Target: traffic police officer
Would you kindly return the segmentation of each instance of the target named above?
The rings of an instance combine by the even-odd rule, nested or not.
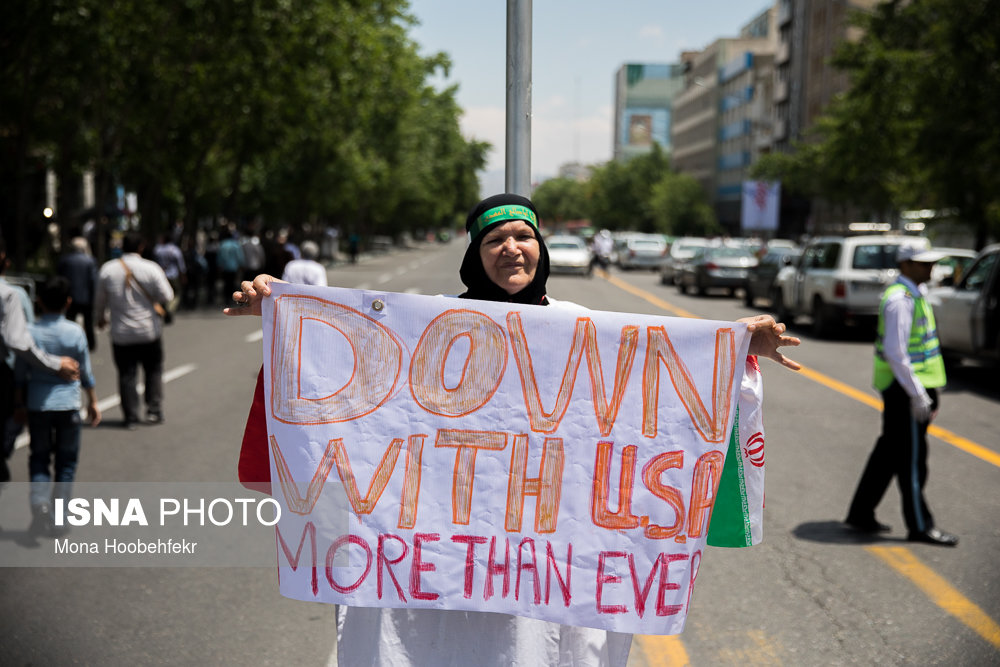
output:
[[[856,530],[873,533],[890,530],[875,519],[875,510],[893,477],[897,477],[902,497],[904,516],[910,541],[955,546],[959,538],[936,528],[923,494],[927,473],[926,458],[927,454],[926,431],[938,408],[938,388],[945,385],[946,377],[932,310],[926,299],[926,284],[934,263],[943,257],[941,253],[910,245],[901,245],[896,256],[901,275],[883,293],[880,305],[874,364],[874,385],[883,395],[882,431],[859,482],[845,523]]]

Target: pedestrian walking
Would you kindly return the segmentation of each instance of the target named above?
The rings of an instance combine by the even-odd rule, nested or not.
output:
[[[316,260],[320,252],[318,246],[314,241],[304,241],[301,246],[301,258],[291,260],[286,265],[282,277],[285,282],[309,285],[315,285],[328,286],[326,267]]]
[[[348,252],[351,264],[357,263],[359,254],[360,242],[359,235],[353,232],[349,235],[348,242]]]
[[[179,308],[183,286],[187,278],[187,266],[181,249],[172,239],[170,234],[165,233],[160,235],[158,241],[153,250],[153,259],[163,270],[170,284],[175,297],[165,306],[169,317]]]
[[[26,409],[30,440],[29,473],[31,482],[29,496],[32,514],[31,532],[55,534],[56,528],[52,522],[51,503],[53,498],[69,498],[78,462],[81,436],[81,386],[87,397],[87,418],[90,426],[96,426],[101,420],[85,332],[79,325],[63,316],[72,302],[69,279],[57,275],[49,278],[39,291],[38,302],[41,313],[39,320],[28,328],[40,348],[51,354],[65,355],[76,360],[80,367],[79,380],[64,380],[54,374],[31,367],[23,358],[17,361],[15,376],[18,389],[16,402],[19,407]]]
[[[876,520],[875,511],[893,478],[897,479],[902,498],[904,518],[910,541],[950,546],[958,545],[958,537],[937,529],[923,493],[927,478],[927,428],[939,410],[938,389],[946,385],[946,374],[937,336],[933,311],[926,298],[926,285],[935,262],[943,258],[944,254],[911,245],[901,245],[897,253],[900,276],[883,293],[880,305],[874,363],[874,385],[883,396],[882,431],[869,458],[853,498],[845,523],[853,529],[866,533],[888,532],[891,527]]]
[[[594,237],[592,243],[592,257],[591,268],[596,264],[603,270],[606,270],[610,264],[610,260],[613,247],[613,238],[608,230],[602,228]]]
[[[257,275],[263,271],[266,259],[266,255],[264,247],[257,232],[255,227],[252,227],[241,239],[241,246],[243,250],[244,260],[242,275],[242,280],[252,280]],[[224,293],[222,298],[227,299],[229,295]]]
[[[205,287],[209,273],[209,266],[204,254],[196,237],[192,235],[185,235],[182,240],[181,247],[184,254],[187,277],[184,283],[182,293],[182,304],[185,309],[192,310],[199,306],[202,292]],[[211,300],[211,292],[209,292],[209,300]]]
[[[71,238],[70,245],[70,252],[62,256],[57,263],[57,273],[69,279],[72,302],[66,312],[66,318],[72,321],[77,321],[78,317],[82,316],[89,352],[96,349],[93,308],[97,279],[97,263],[90,251],[88,242],[83,236]]]
[[[221,280],[220,300],[224,303],[232,290],[238,287],[241,271],[245,263],[245,259],[242,247],[238,239],[237,231],[232,227],[225,231],[224,236],[219,245],[216,259]]]
[[[0,425],[4,426],[4,450],[0,459],[0,482],[9,481],[10,475],[7,460],[13,449],[13,437],[8,437],[7,426],[15,410],[15,387],[14,368],[16,359],[22,359],[32,367],[41,370],[47,370],[65,380],[75,380],[79,378],[79,363],[71,357],[51,354],[40,348],[33,339],[29,330],[25,306],[21,298],[26,294],[0,278]],[[4,239],[0,238],[0,274],[4,273],[9,263]]]
[[[493,657],[487,664],[519,664],[626,665],[633,635],[496,613],[422,609],[363,608],[338,605],[338,662],[344,665],[412,665],[455,664],[471,655]],[[458,298],[557,307],[582,308],[547,296],[546,284],[549,273],[548,253],[538,226],[538,217],[532,201],[514,194],[500,194],[481,201],[468,215],[466,227],[470,240],[459,274],[467,290]],[[800,366],[783,355],[778,348],[799,343],[797,339],[783,336],[785,327],[766,315],[747,321],[753,334],[750,353],[769,357],[794,370]],[[273,277],[264,275],[244,284],[233,296],[236,306],[225,309],[227,315],[261,314],[261,299],[268,294]],[[254,400],[263,402],[263,385],[259,383],[260,396]],[[248,433],[255,427],[248,423]]]
[[[123,414],[123,426],[133,430],[139,422],[138,369],[142,366],[145,386],[146,422],[159,423],[164,421],[162,376],[164,356],[162,338],[163,320],[156,307],[173,299],[173,291],[162,268],[157,263],[140,257],[145,245],[142,237],[136,233],[128,233],[122,241],[122,258],[107,261],[100,269],[95,305],[98,327],[103,328],[109,324],[114,360],[118,372],[119,390]]]

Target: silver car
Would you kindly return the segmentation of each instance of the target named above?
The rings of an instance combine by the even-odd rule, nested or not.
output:
[[[650,234],[636,235],[625,238],[618,248],[617,261],[619,268],[626,269],[640,268],[645,269],[659,269],[665,257],[667,245],[662,236]]]
[[[660,267],[660,283],[667,285],[676,284],[676,276],[681,265],[692,258],[699,249],[707,247],[711,244],[708,239],[695,237],[682,237],[673,241]]]
[[[684,263],[675,277],[675,281],[680,291],[685,294],[690,288],[700,296],[704,296],[709,288],[724,288],[730,296],[735,290],[745,285],[749,269],[757,265],[757,259],[751,251],[744,247],[718,246],[699,249],[694,257]]]
[[[930,290],[928,300],[933,308],[940,345],[946,359],[956,359],[962,357],[1000,364],[1000,244],[989,246],[982,251],[955,286],[941,287]]]

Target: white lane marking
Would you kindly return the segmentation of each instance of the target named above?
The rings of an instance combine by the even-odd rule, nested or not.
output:
[[[198,368],[195,364],[185,364],[166,371],[163,375],[163,379],[164,383],[168,383],[192,372]],[[102,413],[109,409],[120,405],[120,394],[114,394],[102,399],[100,399],[97,404]],[[15,449],[19,449],[28,445],[30,441],[29,431],[25,430],[15,439]],[[144,383],[140,382],[137,385],[138,394],[144,395]],[[85,408],[80,411],[81,417],[86,418],[87,412]]]

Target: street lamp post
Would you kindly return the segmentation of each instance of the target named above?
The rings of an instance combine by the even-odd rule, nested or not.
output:
[[[519,194],[526,197],[530,196],[531,109],[532,19],[532,0],[507,0],[507,38],[505,187],[507,192]]]

